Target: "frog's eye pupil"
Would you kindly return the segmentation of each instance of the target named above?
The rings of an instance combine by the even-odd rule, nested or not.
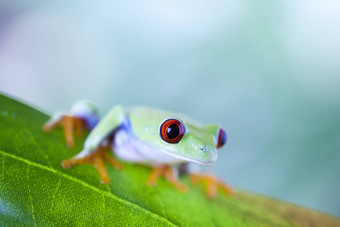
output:
[[[182,138],[184,134],[184,125],[179,120],[175,119],[167,119],[161,124],[160,129],[160,135],[163,140],[168,143],[178,143]]]
[[[172,124],[168,126],[167,131],[167,135],[169,139],[173,139],[175,138],[180,134],[180,130],[177,124]]]
[[[226,142],[227,140],[227,136],[224,130],[221,128],[219,131],[218,139],[217,148],[219,148],[223,146]]]

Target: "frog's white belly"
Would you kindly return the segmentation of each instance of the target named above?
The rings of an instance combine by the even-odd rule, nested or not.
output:
[[[113,151],[117,157],[125,161],[135,163],[139,163],[148,165],[152,166],[160,164],[176,164],[185,162],[185,160],[182,160],[167,154],[161,150],[157,149],[141,140],[137,138],[128,130],[120,129],[115,133],[113,145],[112,144]]]

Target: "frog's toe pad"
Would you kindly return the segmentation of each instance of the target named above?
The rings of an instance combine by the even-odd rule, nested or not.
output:
[[[106,184],[110,183],[110,179],[107,172],[105,165],[104,166],[105,161],[110,163],[116,167],[118,169],[122,169],[125,167],[120,162],[107,154],[108,149],[109,151],[109,146],[102,146],[90,154],[82,158],[72,158],[68,160],[65,160],[61,163],[64,168],[69,168],[76,165],[85,164],[89,164],[95,167],[97,170],[100,176],[100,180],[101,182]]]
[[[155,167],[154,167],[147,181],[148,185],[156,187],[158,178],[164,175],[169,183],[182,192],[188,192],[189,189],[188,188],[185,184],[181,183],[176,176],[172,167],[167,165],[163,165]]]
[[[231,187],[219,179],[209,174],[205,174],[194,173],[190,174],[190,179],[193,184],[203,183],[201,184],[203,184],[205,188],[206,196],[209,198],[215,198],[217,194],[218,189],[219,189],[225,194],[229,196],[233,196],[236,192]]]

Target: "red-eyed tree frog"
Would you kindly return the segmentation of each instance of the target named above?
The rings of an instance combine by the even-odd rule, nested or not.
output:
[[[114,106],[100,121],[98,107],[89,101],[80,101],[73,105],[70,113],[56,113],[43,127],[43,131],[49,131],[59,124],[64,128],[66,142],[70,147],[74,146],[73,130],[79,137],[84,129],[90,130],[82,151],[71,159],[62,161],[63,167],[69,168],[75,165],[86,163],[91,164],[96,167],[99,173],[101,182],[106,184],[110,182],[104,163],[109,162],[117,168],[122,170],[123,164],[108,154],[107,150],[112,150],[116,157],[127,162],[147,165],[153,168],[147,183],[155,187],[158,178],[164,175],[172,185],[181,191],[187,191],[188,187],[180,182],[175,171],[181,164],[190,162],[202,165],[213,165],[217,159],[217,149],[223,146],[227,139],[225,131],[219,126],[215,124],[204,125],[189,118],[184,115],[147,107],[137,107],[127,108],[120,106]],[[205,184],[207,196],[211,198],[216,196],[218,187],[228,195],[234,194],[232,188],[215,177],[209,174],[191,173],[191,179],[193,183],[201,182]]]

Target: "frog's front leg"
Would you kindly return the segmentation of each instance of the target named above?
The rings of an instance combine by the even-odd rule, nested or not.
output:
[[[211,174],[207,173],[190,173],[190,179],[193,184],[196,184],[201,183],[204,185],[206,194],[208,198],[215,198],[218,190],[219,189],[224,193],[227,195],[231,196],[235,194],[235,191],[227,184],[221,180]]]
[[[183,192],[187,192],[188,191],[188,187],[179,181],[178,178],[175,173],[174,168],[169,165],[159,165],[154,167],[147,181],[148,184],[152,186],[156,186],[156,183],[159,177],[160,178],[161,176],[165,176],[168,182],[174,186],[174,187]]]
[[[84,157],[80,158],[70,158],[72,159],[62,161],[62,166],[65,168],[69,168],[76,165],[83,164],[89,164],[95,167],[97,170],[100,176],[100,180],[101,182],[107,184],[111,182],[104,164],[106,162],[108,162],[120,170],[124,168],[124,165],[122,164],[116,159],[110,156],[109,156],[108,152],[112,150],[110,145],[106,145],[104,146],[100,146],[95,150],[91,153]]]

